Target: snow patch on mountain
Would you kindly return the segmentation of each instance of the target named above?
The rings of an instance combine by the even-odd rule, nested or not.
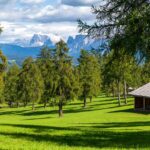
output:
[[[81,49],[88,50],[88,51],[92,49],[99,49],[105,42],[106,44],[106,40],[104,39],[91,39],[84,35],[76,35],[75,37],[69,36],[68,41],[67,39],[67,44],[68,46],[70,51],[69,52],[71,56],[78,58],[80,54],[80,51]]]
[[[52,34],[48,35],[35,34],[30,38],[32,39],[17,39],[12,43],[10,44],[19,46],[24,47],[37,47],[47,45],[45,46],[50,46],[50,47],[55,45],[59,40],[60,42],[60,39],[64,39],[60,36]]]

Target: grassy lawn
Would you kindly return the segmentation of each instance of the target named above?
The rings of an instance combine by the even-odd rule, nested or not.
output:
[[[42,107],[37,107],[35,112],[32,112],[30,107],[24,108],[15,108],[11,109],[7,108],[0,109],[0,149],[9,149],[16,150],[14,149],[28,150],[32,149],[43,150],[81,150],[108,149],[150,149],[150,115],[146,113],[137,113],[133,111],[133,99],[129,99],[129,104],[126,106],[118,107],[116,99],[103,96],[94,99],[92,103],[88,103],[86,110],[82,108],[82,102],[80,101],[73,102],[68,105],[64,107],[64,117],[59,119],[57,112],[57,107],[55,108],[49,107],[45,109]]]

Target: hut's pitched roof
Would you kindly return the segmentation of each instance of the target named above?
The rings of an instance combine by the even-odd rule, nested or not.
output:
[[[146,97],[150,98],[150,83],[147,84],[129,93],[131,95],[135,96]]]

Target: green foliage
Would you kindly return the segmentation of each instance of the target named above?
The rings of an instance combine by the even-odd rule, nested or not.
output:
[[[52,56],[51,57],[52,53],[51,54],[52,50],[47,47],[43,47],[41,50],[40,54],[38,55],[38,59],[43,60],[45,60],[46,58],[46,60],[51,58]]]
[[[0,35],[2,33],[3,29],[3,28],[0,24]]]
[[[54,98],[55,97],[55,93],[57,84],[57,79],[55,77],[56,73],[53,57],[51,51],[52,53],[52,50],[47,48],[43,48],[41,51],[40,55],[39,55],[37,60],[36,62],[41,72],[44,84],[44,90],[42,96],[41,102],[45,102],[44,103],[45,108],[48,101],[49,102],[51,98]]]
[[[139,50],[142,55],[141,60],[144,56],[148,60],[150,56],[150,18],[150,4],[148,0],[117,0],[106,0],[105,2],[101,2],[99,6],[93,6],[93,11],[92,11],[96,16],[96,20],[94,24],[90,25],[79,20],[79,25],[80,32],[84,32],[93,37],[101,37],[99,38],[105,37],[112,40],[114,42],[110,45],[118,51],[116,48],[117,45],[119,48],[125,48],[126,52],[127,52],[132,55],[135,55]]]
[[[18,96],[18,82],[19,78],[18,76],[20,72],[20,71],[19,67],[15,64],[14,64],[10,67],[9,68],[9,69],[5,77],[5,84],[4,93],[5,99],[8,103],[9,101],[10,107],[12,103],[13,102],[18,102],[19,97]]]
[[[134,58],[135,57],[129,56],[131,55],[126,54],[124,49],[120,49],[120,51],[111,51],[111,53],[106,57],[106,61],[103,68],[103,85],[106,92],[110,94],[111,92],[115,97],[116,95],[118,96],[119,104],[120,106],[120,97],[123,93],[126,100],[126,96],[128,91],[128,87],[135,87],[138,85],[140,85],[139,80],[138,78],[137,80],[138,75],[136,74],[142,75],[137,71],[139,70],[136,62]]]
[[[33,108],[34,110],[34,106],[35,102],[39,102],[41,98],[43,91],[43,79],[40,71],[38,67],[31,57],[29,57],[24,61],[22,69],[19,75],[19,93],[22,101],[26,104],[29,102],[30,102],[33,104]]]
[[[68,52],[69,50],[66,43],[62,40],[56,44],[56,49],[54,57],[54,61],[55,65],[56,73],[55,75],[57,83],[56,90],[56,97],[60,98],[59,99],[59,104],[58,102],[59,108],[59,116],[62,116],[62,107],[64,103],[68,100],[69,100],[73,99],[76,95],[76,89],[77,89],[75,85],[76,85],[75,81],[76,82],[74,74],[74,70],[72,64],[72,59],[69,55],[68,57]]]
[[[7,64],[7,59],[3,54],[1,50],[0,51],[0,74],[1,74],[6,70]]]
[[[0,102],[1,104],[4,98],[3,99],[3,95],[4,83],[3,79],[4,77],[4,73],[7,67],[7,59],[3,54],[1,50],[0,51]]]
[[[103,60],[101,68],[103,73],[102,77],[103,79],[103,87],[107,93],[115,95],[118,93],[118,99],[120,99],[120,94],[124,92],[124,97],[126,97],[127,89],[129,87],[137,87],[149,81],[149,72],[147,68],[148,63],[145,62],[150,61],[150,18],[150,4],[148,0],[107,0],[104,2],[100,2],[99,6],[92,6],[93,13],[96,17],[96,21],[93,24],[89,25],[85,22],[78,20],[79,31],[85,33],[89,36],[93,38],[106,38],[109,44],[111,53],[106,54],[106,56],[102,56]],[[138,60],[139,64],[135,61]]]
[[[84,108],[86,104],[86,98],[88,97],[97,96],[99,94],[100,88],[100,68],[97,58],[93,55],[84,50],[82,50],[81,53],[81,55],[79,59],[79,67],[80,81],[82,93],[81,96],[82,97],[84,98]]]
[[[0,102],[1,104],[4,100],[3,94],[4,90],[3,92],[4,88],[4,84],[3,77],[4,76],[0,75]]]
[[[145,83],[146,83],[150,82],[150,61],[148,62],[147,62],[143,65],[141,73],[142,82]]]

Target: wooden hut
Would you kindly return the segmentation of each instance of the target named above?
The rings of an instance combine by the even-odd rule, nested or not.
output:
[[[134,107],[136,111],[150,111],[150,83],[147,84],[129,93],[131,95],[135,97],[134,103]]]

